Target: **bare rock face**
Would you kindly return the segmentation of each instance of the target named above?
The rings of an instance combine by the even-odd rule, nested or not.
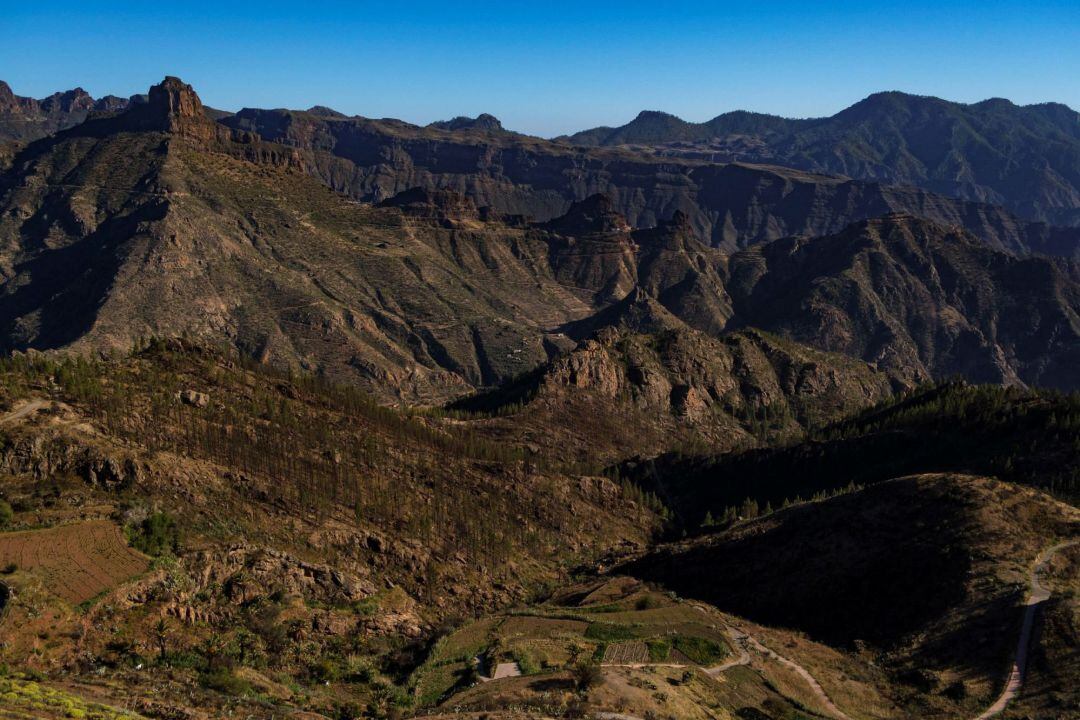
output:
[[[145,131],[154,130],[186,135],[201,140],[211,140],[219,135],[215,125],[206,115],[201,101],[191,86],[182,82],[179,78],[168,76],[161,83],[150,88],[146,103],[133,106],[122,118],[129,129]]]
[[[480,214],[474,202],[463,194],[450,190],[429,190],[417,187],[402,192],[380,203],[380,207],[398,208],[406,215],[436,222],[446,227],[453,227],[465,221],[478,221]]]
[[[206,407],[209,402],[209,395],[195,390],[188,389],[179,392],[179,399],[184,403],[196,407]]]
[[[203,552],[195,554],[188,562],[200,587],[221,586],[227,598],[238,604],[267,595],[276,590],[322,601],[355,601],[371,595],[376,589],[366,580],[324,565],[308,563],[276,550],[238,546],[223,552]]]
[[[169,118],[192,118],[202,116],[203,108],[201,101],[191,86],[182,82],[179,78],[167,76],[162,83],[151,87],[149,92],[147,105],[156,113],[160,113]]]

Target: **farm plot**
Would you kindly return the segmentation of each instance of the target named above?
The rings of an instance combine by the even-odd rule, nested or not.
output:
[[[650,659],[647,643],[640,641],[613,643],[608,645],[605,650],[602,663],[615,665],[638,664],[648,663]]]
[[[91,520],[41,530],[0,533],[0,566],[15,565],[19,570],[32,571],[41,577],[46,589],[64,600],[76,604],[89,600],[147,569],[149,560],[128,546],[118,526],[106,520]]]
[[[580,636],[586,629],[589,623],[579,620],[531,616],[511,616],[506,618],[499,629],[499,635],[506,637],[512,637],[519,636],[548,639],[570,636]]]

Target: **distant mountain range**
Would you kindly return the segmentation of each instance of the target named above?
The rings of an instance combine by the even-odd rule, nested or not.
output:
[[[643,112],[621,127],[598,127],[558,139],[569,144],[588,147],[645,146],[662,155],[720,161],[776,164],[814,172],[834,173],[860,179],[912,185],[957,198],[1005,206],[1020,217],[1066,225],[1080,225],[1080,113],[1058,103],[1018,106],[1005,99],[992,99],[969,105],[897,92],[877,93],[830,117],[813,119],[790,119],[742,111],[727,113],[703,123],[690,123],[663,112]]]

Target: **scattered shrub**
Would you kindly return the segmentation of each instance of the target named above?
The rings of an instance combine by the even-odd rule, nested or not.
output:
[[[576,688],[580,691],[586,691],[600,684],[603,676],[601,668],[598,664],[590,662],[581,662],[574,666],[572,673],[573,680]]]
[[[238,677],[228,670],[219,670],[203,674],[200,678],[200,683],[205,687],[228,695],[239,696],[249,693],[252,689],[250,683]]]
[[[165,512],[158,512],[150,515],[139,523],[128,528],[129,541],[133,547],[149,555],[159,556],[169,553],[176,553],[179,548],[179,532],[175,519]]]

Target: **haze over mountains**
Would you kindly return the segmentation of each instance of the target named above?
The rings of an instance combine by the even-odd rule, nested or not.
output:
[[[204,720],[224,716],[310,720],[416,717],[787,720],[948,720],[977,717],[997,701],[1017,718],[1076,718],[1080,569],[1080,213],[1077,114],[1062,106],[962,105],[886,92],[827,119],[793,121],[736,112],[698,126],[649,112],[628,125],[549,140],[509,132],[491,115],[419,125],[346,116],[327,107],[220,112],[204,107],[194,88],[170,76],[142,96],[96,100],[77,90],[34,101],[0,88],[0,531],[0,664],[0,716],[87,717]],[[1009,683],[1014,650],[1027,672]]]

